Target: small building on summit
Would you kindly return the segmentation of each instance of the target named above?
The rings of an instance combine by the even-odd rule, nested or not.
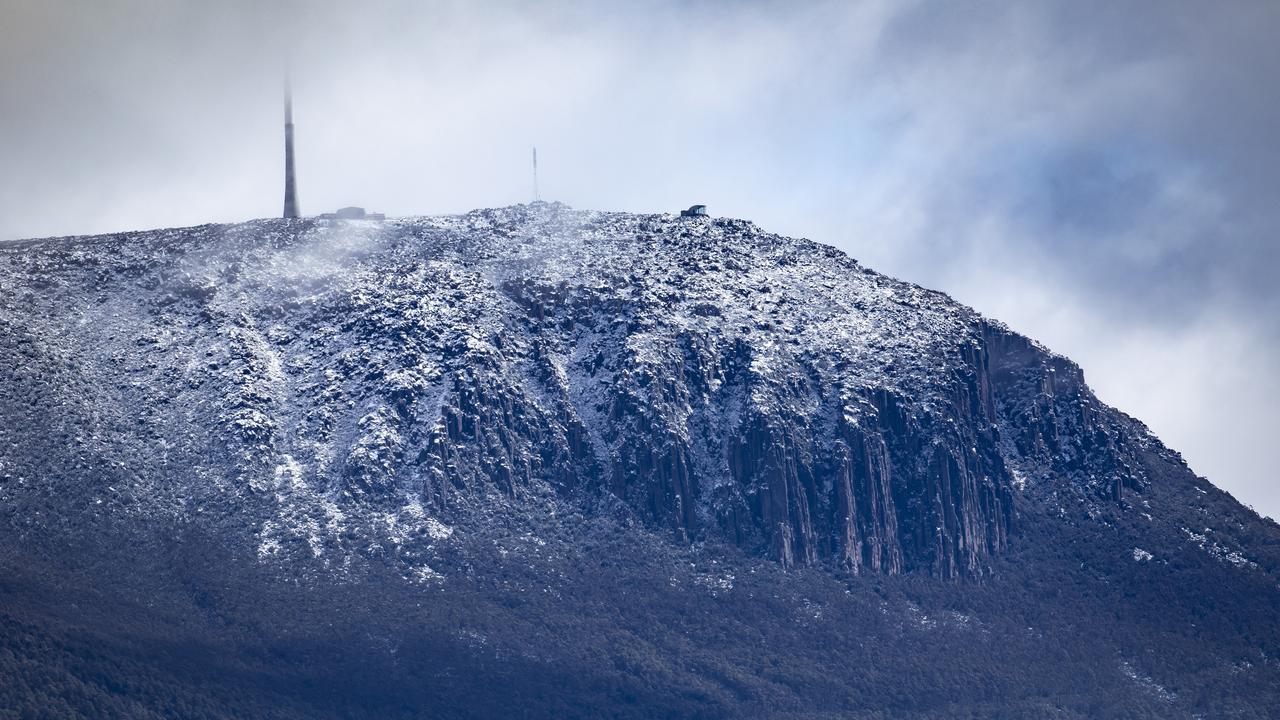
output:
[[[706,206],[700,204],[698,205],[694,205],[686,210],[681,211],[680,216],[683,217],[708,217]]]
[[[385,220],[385,215],[382,213],[372,213],[368,212],[362,207],[351,206],[342,208],[332,213],[324,213],[319,216],[320,219],[349,219],[356,220],[363,219],[379,221]]]

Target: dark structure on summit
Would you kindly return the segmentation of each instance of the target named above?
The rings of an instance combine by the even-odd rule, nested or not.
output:
[[[368,220],[381,221],[385,220],[385,214],[379,213],[367,212],[364,208],[355,206],[341,208],[333,213],[324,213],[318,216],[320,219],[329,220]]]
[[[686,210],[682,210],[680,214],[681,217],[707,217],[708,213],[705,205],[699,205],[694,205]]]
[[[292,117],[291,90],[286,83],[285,92],[285,188],[283,212],[283,218],[299,218],[300,214],[297,200],[294,164],[294,148],[293,139],[294,127]]]

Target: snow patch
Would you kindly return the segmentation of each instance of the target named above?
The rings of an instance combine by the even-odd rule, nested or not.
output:
[[[1220,562],[1232,565],[1238,568],[1248,567],[1256,569],[1258,566],[1256,562],[1250,560],[1237,550],[1233,550],[1224,546],[1208,536],[1214,531],[1210,528],[1204,528],[1203,532],[1197,533],[1183,526],[1182,530],[1191,541],[1195,543],[1212,557]]]
[[[1122,660],[1120,666],[1122,673],[1134,683],[1159,699],[1167,703],[1173,703],[1177,698],[1176,694],[1157,683],[1149,676],[1141,672],[1130,663]]]

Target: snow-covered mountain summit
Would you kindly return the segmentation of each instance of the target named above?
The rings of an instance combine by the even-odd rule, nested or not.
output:
[[[1018,716],[1171,717],[1222,709],[1226,687],[1246,718],[1279,706],[1280,531],[1191,472],[1138,422],[1097,401],[1074,364],[938,293],[874,273],[828,245],[769,234],[747,221],[582,211],[541,203],[442,217],[369,221],[283,220],[0,244],[0,680],[0,706],[20,691],[131,716],[337,717],[510,716],[510,706],[540,717],[768,716],[781,710],[877,718],[886,706],[911,717]],[[207,709],[175,711],[174,696]]]
[[[91,502],[141,513],[234,513],[251,517],[264,559],[300,550],[322,559],[407,535],[433,542],[488,503],[609,496],[650,526],[669,528],[688,539],[725,541],[789,564],[829,563],[855,572],[977,572],[1010,541],[1016,496],[1030,482],[1116,500],[1143,482],[1131,454],[1151,442],[1143,429],[1098,406],[1075,366],[941,295],[874,273],[829,246],[769,234],[747,221],[578,211],[542,203],[443,217],[364,222],[284,220],[7,244],[0,252],[0,308],[7,366],[17,368],[20,391],[40,393],[40,407],[9,407],[7,415],[38,415],[5,438],[10,454],[45,433],[51,401],[76,467],[95,472]]]

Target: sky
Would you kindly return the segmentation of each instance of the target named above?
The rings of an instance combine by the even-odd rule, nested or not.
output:
[[[226,222],[280,215],[282,200],[282,78],[288,70],[294,90],[299,198],[305,215],[354,204],[395,216],[452,213],[531,200],[530,147],[538,146],[542,197],[580,208],[656,212],[706,203],[713,215],[749,218],[767,230],[833,244],[874,269],[945,292],[1080,363],[1099,398],[1144,421],[1200,473],[1265,515],[1280,517],[1272,444],[1280,421],[1280,162],[1280,3],[1239,1],[803,2],[326,2],[106,0],[0,0],[0,240]]]

